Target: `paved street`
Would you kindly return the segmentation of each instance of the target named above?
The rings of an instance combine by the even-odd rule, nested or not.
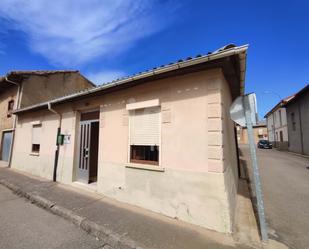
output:
[[[83,217],[85,221],[96,223],[99,228],[92,227],[93,231],[97,229],[101,231],[108,231],[113,239],[109,238],[117,245],[119,241],[115,239],[121,237],[121,243],[131,241],[135,246],[139,246],[143,248],[182,249],[212,249],[251,248],[250,246],[244,245],[239,245],[231,236],[204,229],[139,208],[118,202],[98,194],[86,191],[70,186],[52,182],[38,177],[31,177],[16,171],[5,168],[0,168],[0,182],[8,184],[15,189],[32,196],[38,196],[55,204],[56,207],[71,211],[75,214],[74,219],[78,216]],[[27,246],[21,247],[16,238],[31,244],[31,236],[34,237],[35,242],[43,244],[45,239],[48,247],[44,247],[38,246],[38,248],[91,248],[93,242],[97,245],[93,239],[87,236],[74,226],[66,223],[67,221],[51,214],[47,210],[43,210],[24,200],[24,198],[13,195],[9,190],[3,189],[0,184],[0,243],[2,243],[2,237],[9,241],[5,244],[16,243],[15,248],[36,248]],[[22,221],[27,224],[28,232],[26,233],[29,237],[24,238],[25,234],[19,231],[20,227],[18,221]],[[55,236],[59,236],[58,242],[60,243],[59,247],[53,247],[51,243],[56,243]],[[70,242],[76,240],[75,244],[71,245]],[[4,222],[2,222],[2,216],[5,217]],[[50,234],[55,234],[51,239]],[[13,231],[17,226],[17,232]],[[66,238],[61,236],[65,234]],[[84,244],[78,244],[84,241]],[[59,230],[59,234],[55,233]],[[107,232],[103,232],[103,236]]]
[[[305,158],[286,152],[281,152],[274,149],[270,150],[264,150],[258,149],[258,158],[262,183],[266,213],[266,217],[270,230],[270,236],[288,245],[290,248],[301,249],[309,248],[309,235],[308,237],[309,222],[309,159]],[[241,151],[246,160],[248,157],[248,147],[241,146]]]
[[[10,190],[0,185],[0,249],[37,249],[48,249],[59,248],[73,249],[80,248],[87,249],[102,248],[102,243],[78,228],[69,222],[38,207],[13,194]]]

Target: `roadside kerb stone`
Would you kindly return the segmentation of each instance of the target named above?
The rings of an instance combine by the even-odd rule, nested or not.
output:
[[[68,220],[82,229],[93,236],[94,236],[106,243],[104,248],[121,249],[148,249],[145,247],[140,247],[133,241],[118,234],[113,232],[105,227],[98,224],[67,209],[63,207],[59,206],[45,198],[35,194],[30,193],[23,191],[20,187],[16,185],[11,183],[5,179],[0,179],[0,184],[8,188],[14,193],[19,196],[28,199],[32,203],[53,213],[59,216]]]
[[[74,224],[82,228],[81,225],[82,221],[86,219],[87,218],[78,215],[72,211],[57,205],[53,205],[50,209],[51,212],[65,219],[70,221]]]
[[[133,249],[131,248],[140,249],[146,249],[146,247],[141,247],[137,246],[135,242],[120,235],[112,232],[112,231],[103,226],[101,226],[94,222],[87,219],[83,220],[80,226],[82,229],[95,236],[101,239],[114,249]]]
[[[17,186],[13,184],[12,184],[6,180],[4,179],[0,179],[0,184],[6,187],[11,190],[16,194],[20,194],[18,193],[20,189],[18,186]]]

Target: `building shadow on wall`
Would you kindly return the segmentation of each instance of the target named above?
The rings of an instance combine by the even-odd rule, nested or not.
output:
[[[249,193],[254,213],[255,218],[257,222],[258,228],[260,225],[258,214],[258,211],[256,194],[254,186],[253,176],[253,172],[251,163],[249,158],[246,158],[243,148],[238,148],[239,153],[240,173],[240,179],[241,179],[247,182],[248,190],[249,188]]]

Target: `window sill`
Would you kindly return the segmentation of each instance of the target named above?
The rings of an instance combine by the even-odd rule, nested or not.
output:
[[[35,152],[31,152],[30,154],[29,152],[29,155],[34,156],[39,156],[40,154]]]
[[[138,164],[132,163],[128,163],[124,166],[127,168],[137,169],[153,171],[163,172],[166,170],[162,167],[153,165],[145,164]]]

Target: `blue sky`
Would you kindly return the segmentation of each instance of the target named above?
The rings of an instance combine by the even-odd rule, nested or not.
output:
[[[246,80],[246,92],[256,92],[258,99],[258,110],[261,117],[280,100],[278,96],[285,97],[296,92],[308,83],[309,56],[308,52],[309,36],[309,1],[257,1],[231,1],[165,0],[60,0],[0,0],[0,76],[10,70],[43,69],[77,69],[96,83],[101,83],[183,58],[212,51],[230,42],[238,45],[249,44]],[[264,94],[265,90],[277,94]]]

